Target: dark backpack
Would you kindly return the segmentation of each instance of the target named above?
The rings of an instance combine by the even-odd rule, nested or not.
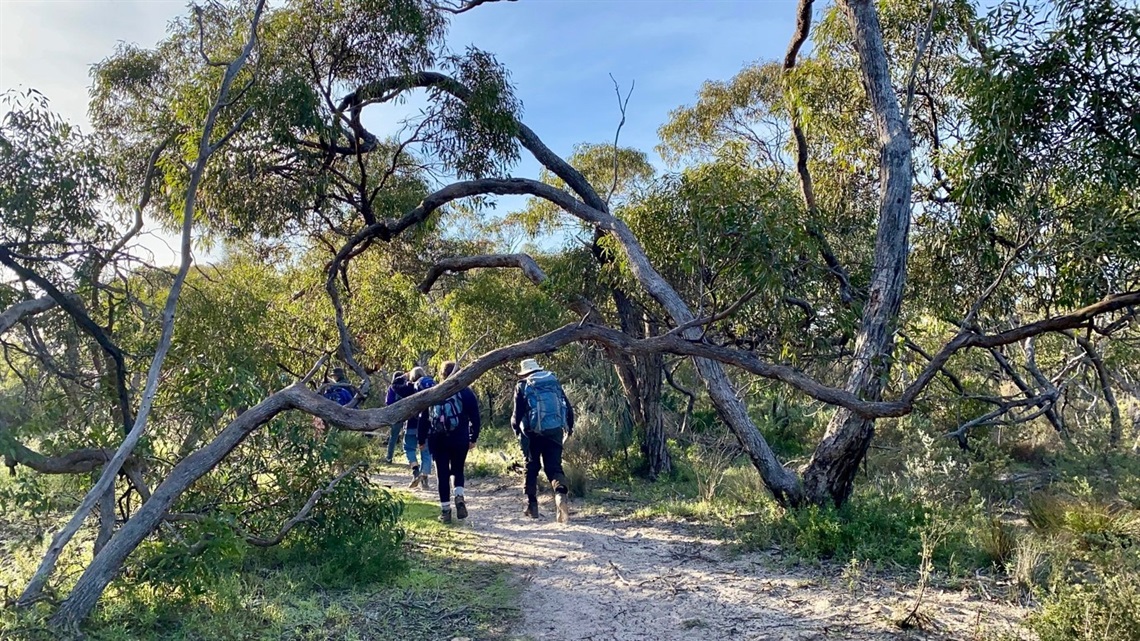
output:
[[[340,405],[345,406],[349,405],[355,396],[355,393],[351,386],[341,383],[330,385],[320,392],[323,397],[333,401]]]
[[[461,423],[463,406],[459,392],[438,404],[428,407],[429,429],[429,434],[446,434],[458,429]],[[434,381],[429,377],[422,377],[416,384],[416,390],[425,390],[435,385]]]
[[[523,392],[528,404],[528,412],[526,424],[527,431],[541,433],[562,430],[567,427],[567,413],[563,391],[559,382],[553,374],[545,371],[541,371],[533,374],[525,379],[523,383]]]

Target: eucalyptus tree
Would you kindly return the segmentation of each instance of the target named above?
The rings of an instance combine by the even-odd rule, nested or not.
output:
[[[196,219],[214,233],[281,238],[303,229],[333,246],[322,277],[333,311],[341,357],[368,379],[351,325],[368,321],[345,310],[342,294],[355,286],[349,266],[375,246],[428,227],[449,204],[462,199],[515,193],[544,199],[590,227],[644,296],[643,311],[657,323],[642,337],[608,327],[587,295],[566,297],[580,318],[540,336],[491,350],[436,387],[380,409],[345,408],[317,396],[307,385],[316,370],[224,419],[225,424],[171,465],[141,506],[102,545],[55,616],[58,624],[83,620],[132,552],[166,519],[185,491],[276,418],[295,409],[347,430],[369,430],[407,418],[505,362],[583,341],[641,359],[666,352],[690,357],[723,423],[734,433],[773,494],[784,504],[843,502],[850,496],[854,475],[873,434],[874,419],[910,414],[926,388],[956,354],[972,348],[995,349],[1047,333],[1083,328],[1140,302],[1140,292],[1109,288],[1103,299],[1062,314],[1049,309],[1040,320],[984,332],[979,315],[1020,255],[1014,250],[983,290],[955,292],[972,301],[953,325],[936,333],[941,345],[893,399],[886,396],[907,276],[915,180],[911,79],[923,66],[925,44],[914,47],[915,56],[894,69],[875,5],[868,0],[843,0],[830,24],[845,39],[851,78],[860,78],[866,132],[852,154],[861,159],[850,173],[861,225],[869,237],[863,274],[843,267],[831,245],[810,166],[804,124],[794,111],[789,117],[797,161],[795,176],[806,215],[801,229],[777,214],[787,205],[787,180],[722,210],[692,198],[697,210],[662,208],[682,224],[736,225],[745,238],[708,238],[707,256],[678,253],[698,271],[704,259],[745,254],[756,281],[722,291],[701,291],[702,280],[660,270],[633,228],[661,240],[662,260],[669,260],[669,238],[630,210],[628,220],[611,212],[607,191],[552,151],[517,116],[518,106],[500,64],[483,51],[455,54],[444,46],[446,15],[459,10],[412,0],[296,0],[268,9],[238,3],[210,5],[173,24],[170,36],[153,49],[127,47],[97,68],[92,118],[110,150],[114,179],[126,193],[157,180],[152,206],[182,213],[184,266],[189,259],[189,230]],[[768,292],[769,299],[803,311],[784,294],[824,278],[835,280],[838,293],[830,307],[851,310],[854,346],[843,386],[819,379],[739,342],[720,343],[707,330],[745,307],[755,288],[785,287]],[[786,384],[838,410],[804,472],[786,469],[752,423],[723,365]],[[371,113],[416,91],[426,92],[430,104],[408,138],[386,145],[365,126]],[[548,279],[531,257],[453,256],[434,265],[440,270],[517,267],[534,283]],[[523,148],[560,182],[498,176]],[[734,175],[720,167],[705,176],[695,171],[675,188],[723,192]],[[791,74],[811,23],[811,2],[804,2],[783,73]],[[824,263],[788,282],[807,247],[815,247]],[[142,406],[153,400],[162,356],[153,359]],[[112,477],[134,446],[128,438],[103,473]],[[417,169],[446,169],[445,185],[431,185]],[[42,307],[27,295],[17,316]],[[92,507],[87,500],[75,514],[80,523]],[[796,248],[794,260],[780,254],[783,243]],[[172,312],[162,327],[168,349]],[[88,496],[105,497],[106,480]],[[723,298],[744,289],[735,302]]]

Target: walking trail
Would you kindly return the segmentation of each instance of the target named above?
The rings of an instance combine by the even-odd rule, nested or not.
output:
[[[883,578],[863,576],[851,582],[837,570],[789,570],[779,567],[775,553],[739,554],[690,525],[662,520],[649,521],[571,511],[572,522],[565,525],[555,522],[552,495],[542,496],[542,518],[534,520],[522,515],[521,479],[503,478],[468,479],[467,502],[471,516],[454,526],[471,532],[472,560],[507,564],[524,583],[521,606],[524,615],[515,637],[540,641],[686,641],[851,639],[855,640],[914,639],[982,640],[1001,632],[1028,639],[1017,623],[1026,613],[991,594],[976,580],[956,591],[927,588],[920,609],[924,629],[903,630],[895,623],[912,611],[919,588]],[[385,472],[378,481],[402,488],[407,477]]]

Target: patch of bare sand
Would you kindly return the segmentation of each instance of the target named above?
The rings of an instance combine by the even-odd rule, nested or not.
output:
[[[918,589],[880,578],[862,579],[852,591],[836,570],[787,570],[775,567],[769,554],[727,554],[720,541],[701,535],[697,528],[664,521],[637,521],[578,515],[567,525],[555,523],[552,497],[548,493],[542,503],[543,517],[537,520],[524,517],[520,482],[512,479],[472,479],[466,485],[470,518],[459,526],[474,532],[472,558],[510,565],[525,582],[521,605],[524,613],[517,637],[539,641],[686,641],[850,639],[854,640],[913,639],[983,640],[997,633],[1031,639],[1018,623],[1027,611],[976,589],[953,591],[927,588],[920,611],[932,622],[923,630],[902,630],[894,623],[911,611]]]

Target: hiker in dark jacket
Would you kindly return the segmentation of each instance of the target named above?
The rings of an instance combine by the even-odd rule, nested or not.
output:
[[[475,447],[481,429],[480,414],[477,397],[469,387],[465,387],[451,397],[423,412],[418,432],[420,445],[427,444],[432,454],[436,468],[441,510],[440,520],[445,523],[451,523],[451,481],[454,476],[454,492],[455,512],[458,519],[466,519],[468,512],[465,504],[464,483],[464,469],[468,451]],[[448,361],[442,365],[441,372],[443,379],[449,378],[456,368],[456,362]]]
[[[412,480],[409,487],[414,488],[422,486],[427,489],[429,485],[428,481],[432,468],[432,457],[429,449],[419,447],[418,432],[420,424],[419,415],[408,419],[406,426],[404,442],[405,453],[412,473]],[[412,394],[421,389],[421,382],[426,378],[429,382],[431,377],[426,377],[425,370],[418,366],[413,368],[409,374],[410,384]],[[418,454],[420,461],[416,461]],[[420,464],[422,460],[422,469]]]
[[[393,376],[392,383],[387,391],[385,405],[390,405],[401,399],[414,394],[415,390],[413,386],[407,382],[405,373],[398,371]],[[407,421],[402,421],[392,425],[387,447],[386,462],[392,464],[396,446]]]
[[[542,369],[533,358],[522,361],[519,374],[522,378],[516,387],[511,425],[520,442],[526,462],[525,492],[527,497],[527,506],[524,515],[538,519],[537,480],[539,469],[543,469],[554,491],[558,522],[569,521],[568,488],[562,465],[563,441],[573,433],[574,419],[573,409],[556,377],[551,373]]]

